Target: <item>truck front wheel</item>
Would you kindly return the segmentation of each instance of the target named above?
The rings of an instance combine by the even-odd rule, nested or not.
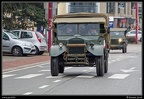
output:
[[[58,57],[51,57],[51,75],[54,76],[58,76],[59,72],[58,63]]]
[[[103,76],[104,74],[104,57],[102,56],[98,56],[100,57],[96,57],[96,68],[97,76]]]

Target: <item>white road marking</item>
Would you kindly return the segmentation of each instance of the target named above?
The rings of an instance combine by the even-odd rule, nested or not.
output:
[[[129,56],[127,57],[133,58],[137,58],[137,56]]]
[[[23,70],[31,68],[36,67],[43,65],[50,64],[48,63],[42,63],[44,64],[36,65],[32,64],[32,66],[30,65],[27,67],[23,67],[19,69],[16,69],[4,72],[3,74],[13,72]]]
[[[16,79],[24,79],[36,77],[44,74],[30,74],[28,75],[27,75],[15,78]]]
[[[126,70],[120,69],[121,71],[126,73],[130,72],[139,71],[137,70]]]
[[[108,62],[108,64],[112,63],[113,62]]]
[[[115,74],[109,77],[107,78],[116,79],[123,79],[130,75],[131,74]]]
[[[83,70],[83,72],[86,72],[88,70]]]
[[[41,66],[37,66],[43,68],[43,66],[39,65]]]
[[[12,77],[10,76],[15,76],[17,74],[3,74],[3,78]]]
[[[60,82],[62,80],[54,80],[56,81],[52,81],[55,82]]]
[[[92,68],[88,68],[90,69],[94,69],[94,67],[90,67]]]
[[[43,89],[41,88],[45,88],[49,86],[50,85],[44,85],[40,87],[39,88]]]
[[[93,78],[95,76],[86,76],[80,75],[82,76],[78,76],[75,78]]]
[[[33,93],[34,92],[28,92],[24,94],[22,95],[29,95]]]
[[[73,68],[74,67],[66,67],[65,70]]]
[[[125,70],[127,69],[123,70],[125,69],[120,69],[121,71],[127,73],[128,72],[132,72],[137,71],[139,70],[132,70],[136,68],[137,67],[130,67],[132,68]]]
[[[130,70],[132,70],[136,68],[137,67],[134,67],[130,68]]]
[[[51,71],[49,70],[40,70],[39,72],[47,71]]]
[[[57,76],[49,76],[44,78],[62,78],[64,76],[59,76],[61,75]]]

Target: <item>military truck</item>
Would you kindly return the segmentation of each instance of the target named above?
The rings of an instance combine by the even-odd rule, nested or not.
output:
[[[126,38],[127,28],[111,28],[110,31],[111,42],[110,49],[113,50],[122,50],[122,53],[126,53],[127,51],[127,42],[128,42]],[[110,53],[110,50],[109,51]]]
[[[54,76],[58,76],[59,73],[64,73],[64,68],[67,67],[96,67],[96,75],[99,76],[103,76],[108,70],[108,51],[110,48],[110,36],[109,19],[107,15],[102,13],[73,13],[69,14],[59,15],[54,16],[52,24],[52,37],[53,37],[52,41],[52,45],[50,49],[49,55],[51,56],[51,61],[50,65],[51,69],[51,75]],[[97,30],[95,30],[91,30],[95,28]],[[96,31],[99,33],[95,34]],[[91,34],[88,32],[92,32]]]

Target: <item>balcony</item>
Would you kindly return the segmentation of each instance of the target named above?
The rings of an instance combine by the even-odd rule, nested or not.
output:
[[[73,5],[69,5],[68,7],[69,11],[68,9],[69,13],[73,13],[84,12],[90,12],[97,13],[97,6],[96,5],[86,6],[80,6],[82,5],[77,6]]]

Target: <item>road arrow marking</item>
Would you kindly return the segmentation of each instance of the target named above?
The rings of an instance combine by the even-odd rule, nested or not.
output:
[[[133,70],[137,67],[133,67],[131,68],[126,70],[122,69],[120,69],[121,71],[126,73],[130,72],[139,71],[137,70]]]

